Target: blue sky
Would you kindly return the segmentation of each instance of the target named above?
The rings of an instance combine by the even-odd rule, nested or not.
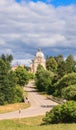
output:
[[[71,54],[74,55],[74,56],[76,60],[76,0],[47,0],[39,1],[33,0],[35,1],[25,0],[27,1],[23,0],[0,0],[0,55],[4,53],[5,54],[12,54],[14,58],[13,63],[13,64],[20,63],[29,64],[34,57],[35,54],[38,48],[41,48],[46,58],[47,54],[49,56],[56,56],[60,54],[64,55],[64,57],[66,57]]]
[[[49,3],[55,6],[66,6],[72,4],[76,4],[76,0],[39,0],[41,1],[47,3]],[[16,2],[21,2],[21,0],[16,0]],[[34,0],[32,1],[37,2],[38,0]],[[27,0],[27,1],[28,1],[29,0]]]

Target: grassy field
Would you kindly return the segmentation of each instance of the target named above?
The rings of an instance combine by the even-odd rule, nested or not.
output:
[[[30,104],[20,103],[14,103],[16,104],[12,104],[0,106],[0,113],[3,113],[15,111],[20,109],[24,109],[30,106]]]
[[[41,125],[42,121],[43,116],[42,118],[42,116],[38,116],[38,117],[27,118],[21,119],[7,120],[0,121],[0,130],[76,130],[76,124],[63,124],[49,125]]]

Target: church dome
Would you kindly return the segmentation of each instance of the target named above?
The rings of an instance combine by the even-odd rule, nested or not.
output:
[[[44,58],[44,54],[42,53],[40,48],[39,48],[36,54],[36,57],[39,57]]]

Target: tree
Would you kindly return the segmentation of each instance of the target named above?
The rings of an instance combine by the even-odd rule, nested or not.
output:
[[[57,70],[57,67],[58,65],[54,57],[51,57],[47,59],[46,62],[46,68],[51,71],[54,72],[58,71]]]
[[[66,67],[65,65],[66,73],[69,73],[74,72],[75,68],[74,70],[75,66],[75,63],[73,55],[69,55],[66,60],[65,63],[66,61]]]
[[[40,92],[45,91],[45,87],[43,85],[43,88],[40,84],[40,83],[42,79],[41,80],[42,74],[44,71],[44,69],[42,65],[41,67],[40,63],[37,68],[37,70],[35,76],[35,83],[38,90],[38,91],[42,91]]]
[[[6,55],[2,54],[0,57],[0,59],[1,59],[5,62],[9,62],[10,64],[13,59],[13,56],[11,55]]]
[[[9,71],[8,70],[8,66],[6,62],[4,60],[0,59],[0,96],[1,94],[0,101],[0,105],[6,104],[7,103],[11,103],[12,102],[14,98],[15,86],[16,85],[15,78],[13,74],[13,72]]]
[[[28,73],[24,68],[20,67],[18,67],[15,72],[16,76],[17,84],[20,84],[18,85],[23,86],[28,83],[29,79]]]
[[[57,80],[61,78],[61,77],[65,75],[65,63],[63,55],[59,54],[61,55],[59,55],[56,57],[55,58],[58,65],[57,70]]]
[[[23,92],[23,90],[21,86],[17,85],[16,86],[14,97],[14,102],[20,102],[24,101]]]
[[[66,73],[66,67],[65,69],[66,65],[64,61],[60,62],[58,65],[57,71],[58,77],[57,75],[58,79],[59,79],[65,75]]]
[[[64,62],[63,57],[61,60],[60,58],[55,60],[59,60],[57,61],[58,63],[57,73],[58,75],[58,79],[65,75],[66,74],[74,72],[76,72],[76,66],[75,68],[76,62],[75,64],[74,57],[71,55],[69,55]]]
[[[35,79],[36,83],[36,86],[38,90],[38,91],[43,92],[43,91],[47,93],[51,93],[48,91],[50,91],[50,87],[52,82],[53,73],[49,71],[43,69],[43,67],[39,66],[37,71],[36,74],[36,81]]]
[[[7,65],[7,69],[10,70],[11,68],[11,66],[10,66],[12,59],[13,61],[13,56],[11,55],[5,55],[3,53],[0,57],[0,59],[2,59]]]
[[[62,96],[62,89],[70,86],[71,85],[75,85],[76,83],[76,73],[72,72],[74,73],[70,73],[64,76],[59,80],[57,81],[59,82],[55,83],[55,95],[58,96]]]
[[[55,58],[55,59],[58,64],[58,65],[64,61],[64,58],[62,54],[61,54],[56,57]]]
[[[6,56],[4,54],[1,59],[0,57],[0,105],[2,105],[10,103],[14,103],[18,101],[20,102],[21,100],[22,102],[22,97],[23,93],[22,92],[20,97],[20,95],[18,95],[17,94],[17,90],[19,89],[16,89],[16,76],[14,72],[10,70],[11,66],[10,68],[10,59],[6,60]],[[18,96],[19,96],[19,100],[18,100],[17,101],[15,97],[17,97],[17,99],[18,99]]]
[[[14,72],[10,71],[10,73],[9,71],[6,77],[5,75],[5,80],[2,82],[4,83],[2,87],[4,96],[5,96],[4,103],[5,104],[10,103],[14,103],[14,97],[15,93],[16,85],[15,75]]]

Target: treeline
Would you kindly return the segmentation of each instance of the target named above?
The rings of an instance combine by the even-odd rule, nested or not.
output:
[[[38,66],[35,79],[36,87],[38,91],[48,93],[46,94],[52,95],[58,98],[66,99],[66,102],[56,106],[49,112],[48,111],[43,119],[44,123],[44,124],[48,124],[65,123],[76,123],[76,61],[75,61],[73,56],[71,55],[69,55],[66,59],[66,61],[62,55],[60,55],[56,57],[48,57],[46,61],[46,68],[48,69],[44,70],[44,68],[40,65]]]
[[[60,97],[65,99],[72,100],[76,100],[76,61],[74,59],[73,55],[69,55],[66,59],[66,61],[63,56],[64,55],[59,55],[56,57],[48,57],[46,60],[46,66],[47,70],[43,70],[45,69],[40,65],[38,67],[36,74],[36,80],[35,78],[36,84],[38,91],[45,92],[54,96]]]
[[[28,83],[31,78],[33,78],[33,74],[29,73],[28,72],[25,68],[19,67],[14,71],[11,70],[11,63],[13,59],[12,55],[6,55],[2,54],[0,57],[0,105],[2,105],[12,103],[20,102],[24,101],[23,92],[23,86]]]

